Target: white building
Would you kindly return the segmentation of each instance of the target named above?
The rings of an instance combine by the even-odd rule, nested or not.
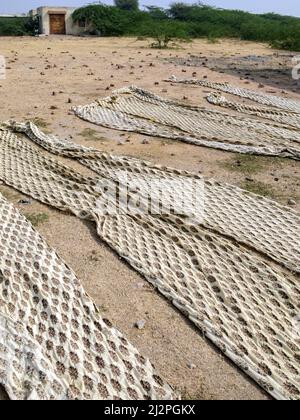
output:
[[[86,31],[85,25],[81,26],[77,24],[75,24],[72,18],[72,14],[76,8],[68,7],[55,7],[43,6],[29,12],[29,16],[38,16],[40,24],[39,33],[45,35],[80,35]]]

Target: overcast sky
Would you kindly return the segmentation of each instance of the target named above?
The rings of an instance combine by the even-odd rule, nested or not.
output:
[[[273,12],[300,17],[300,0],[217,0],[207,0],[203,3],[223,8],[240,9],[258,13]],[[88,4],[94,2],[87,0],[43,0],[30,0],[0,0],[0,14],[9,14],[26,12],[31,9],[44,5],[53,6],[72,6],[76,7]],[[140,0],[140,5],[152,5],[167,6],[173,1],[169,0]],[[111,4],[114,0],[104,0],[103,3]],[[193,3],[193,1],[186,1],[182,0],[186,3]]]

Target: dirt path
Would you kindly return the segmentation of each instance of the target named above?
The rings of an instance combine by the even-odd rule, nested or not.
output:
[[[69,111],[72,104],[85,104],[99,97],[108,95],[112,89],[134,84],[172,98],[208,105],[203,98],[204,89],[180,85],[172,86],[162,81],[171,75],[191,77],[195,70],[199,78],[206,75],[212,80],[228,82],[257,89],[258,83],[211,71],[204,67],[184,67],[169,63],[165,58],[204,54],[213,57],[234,54],[269,55],[273,52],[263,45],[245,42],[225,41],[216,45],[201,41],[185,45],[184,49],[158,52],[147,48],[146,42],[136,42],[132,39],[118,39],[50,37],[46,38],[0,38],[0,54],[5,55],[8,67],[6,80],[0,81],[1,119],[34,120],[46,129],[79,143],[115,153],[140,157],[158,163],[199,172],[206,176],[232,183],[273,198],[285,204],[292,199],[297,203],[293,208],[300,209],[300,177],[299,164],[290,160],[247,157],[160,139],[147,138],[148,142],[144,142],[145,136],[124,134],[88,124],[78,119]],[[81,279],[87,291],[101,310],[138,348],[142,353],[150,358],[160,372],[172,385],[181,390],[185,398],[212,399],[264,399],[268,398],[253,382],[249,380],[202,337],[197,330],[143,279],[97,238],[93,224],[85,223],[72,216],[61,213],[32,200],[31,205],[18,205],[21,211],[31,219],[48,241],[75,271]],[[23,195],[0,184],[0,190],[10,201],[17,203]],[[146,321],[145,329],[139,330],[134,327],[135,322],[142,319]],[[282,86],[272,90],[282,95]],[[288,97],[299,97],[298,93],[289,92]],[[267,92],[270,87],[259,89]]]

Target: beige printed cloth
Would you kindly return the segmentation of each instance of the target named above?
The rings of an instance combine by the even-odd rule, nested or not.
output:
[[[194,174],[153,165],[137,159],[110,155],[44,134],[33,123],[13,124],[0,132],[0,177],[5,183],[42,202],[65,211],[70,211],[79,217],[94,220],[100,237],[125,259],[167,298],[234,362],[274,397],[280,399],[300,399],[300,362],[299,351],[300,339],[298,322],[300,289],[299,282],[300,216],[297,212],[266,199],[232,186],[204,179]],[[149,186],[156,184],[154,199],[155,204],[162,204],[160,193],[168,191],[175,185],[175,198],[180,197],[186,189],[192,195],[194,183],[203,182],[203,189],[199,190],[203,195],[196,208],[176,210],[176,199],[171,210],[153,214],[149,212],[132,213],[121,207],[114,213],[102,211],[111,204],[112,197],[101,188],[103,181],[108,185],[113,184],[121,194],[125,189],[129,197],[139,199],[143,210],[147,199]],[[51,153],[75,159],[95,172],[95,177],[83,176],[40,151],[28,142],[28,138]],[[12,131],[26,134],[21,138],[17,138]]]
[[[0,382],[12,400],[127,399],[172,399],[177,395],[156,373],[150,361],[144,358],[108,320],[101,317],[93,303],[84,291],[76,275],[46,243],[17,209],[0,195]]]
[[[73,110],[78,117],[95,124],[114,129],[145,134],[153,136],[172,139],[199,146],[203,146],[233,152],[271,156],[278,156],[300,160],[300,133],[293,128],[278,123],[242,116],[236,116],[202,107],[190,106],[157,96],[142,89],[133,86],[115,91],[110,97],[100,99],[93,103],[87,105],[74,107]]]
[[[300,101],[296,99],[292,99],[279,96],[262,92],[258,92],[253,90],[231,85],[228,83],[217,82],[213,82],[208,80],[190,79],[184,79],[175,77],[177,76],[172,76],[167,82],[186,84],[187,85],[194,85],[212,89],[240,97],[270,107],[270,109],[279,109],[288,112],[300,114]]]

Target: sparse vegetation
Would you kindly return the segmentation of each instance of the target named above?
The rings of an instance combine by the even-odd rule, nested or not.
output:
[[[239,10],[227,10],[208,6],[202,3],[195,4],[173,3],[170,8],[169,12],[169,16],[177,21],[188,22],[190,27],[191,35],[197,38],[204,36],[217,39],[226,37],[239,38],[245,40],[263,42],[267,42],[276,47],[293,50],[300,50],[300,19],[295,17],[283,16],[277,14],[271,13],[259,15],[246,12]]]
[[[212,44],[216,44],[219,43],[219,39],[216,37],[212,35],[209,35],[207,38],[208,43]]]
[[[152,24],[144,28],[143,36],[154,39],[154,42],[150,45],[154,48],[163,49],[169,48],[172,42],[174,47],[176,42],[188,41],[189,39],[187,30],[186,25],[179,22],[171,22],[167,20],[162,21],[156,21]]]
[[[26,213],[25,216],[31,223],[34,226],[38,226],[48,221],[49,220],[49,216],[45,213]]]
[[[83,137],[85,140],[90,141],[99,141],[103,142],[108,140],[105,137],[101,136],[99,132],[93,129],[89,128],[85,128],[80,134],[79,132],[79,136]]]
[[[281,166],[281,164],[285,164],[286,160],[279,158],[266,157],[253,155],[246,155],[238,154],[229,160],[224,161],[219,164],[227,170],[233,171],[240,172],[248,175],[257,173],[265,170],[266,168],[275,167]]]
[[[40,117],[35,117],[31,119],[32,122],[42,130],[43,130],[43,132],[47,134],[51,132],[48,129],[49,125],[50,125],[47,121]]]
[[[247,191],[261,196],[273,199],[277,198],[276,197],[276,195],[272,187],[262,182],[258,181],[245,181],[240,187]]]
[[[100,4],[87,6],[76,10],[73,15],[74,20],[86,24],[90,29],[90,33],[105,36],[121,36],[125,35],[141,37],[146,36],[156,39],[155,45],[161,48],[165,47],[170,43],[169,39],[185,39],[206,37],[211,42],[215,43],[220,38],[229,37],[252,41],[265,42],[276,48],[300,51],[300,19],[295,17],[283,16],[271,13],[259,15],[237,10],[226,10],[213,7],[200,3],[195,4],[177,3],[172,4],[169,9],[152,6],[147,8],[147,11],[139,11],[135,0],[116,0],[117,7]]]
[[[103,36],[125,36],[150,37],[156,40],[156,45],[160,48],[166,47],[169,43],[169,38],[183,40],[193,38],[207,38],[209,42],[214,43],[219,39],[229,37],[245,40],[269,43],[272,47],[287,50],[300,51],[300,19],[295,17],[278,15],[273,13],[259,15],[237,10],[229,10],[208,6],[202,3],[189,4],[183,3],[174,3],[167,9],[154,6],[148,6],[146,11],[139,10],[138,0],[115,0],[115,7],[102,4],[93,4],[77,9],[73,14],[74,21],[87,26],[89,34]],[[24,17],[0,18],[0,36],[19,36],[36,34],[38,27],[38,22],[37,18]]]

